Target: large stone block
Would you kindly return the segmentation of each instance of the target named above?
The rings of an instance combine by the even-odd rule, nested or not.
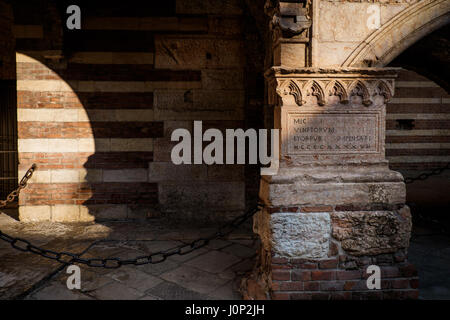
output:
[[[335,212],[331,214],[332,224],[332,234],[335,239],[339,240],[342,248],[349,254],[358,256],[363,255],[375,255],[385,253],[394,253],[401,249],[408,248],[412,223],[409,208],[405,206],[398,211],[344,212]]]
[[[264,211],[257,213],[254,223],[254,229],[259,235],[266,250],[271,252],[277,257],[283,257],[309,259],[318,259],[327,257],[331,232],[331,223],[330,214],[326,212],[296,213],[284,212],[286,213],[275,213],[269,214]]]
[[[307,60],[307,53],[306,44],[300,43],[285,43],[281,42],[274,49],[274,65],[293,68],[306,66]]]
[[[51,207],[46,205],[42,205],[44,206],[19,206],[19,217],[20,221],[27,222],[47,221],[51,220]]]
[[[340,3],[338,4],[325,1],[320,1],[320,24],[318,24],[320,41],[326,42],[351,41],[362,41],[373,31],[368,28],[368,21],[370,14],[366,12],[370,6],[375,6],[371,3]],[[379,9],[379,5],[376,5]]]
[[[52,221],[57,222],[79,222],[80,214],[80,206],[76,205],[56,205],[51,207],[52,217]]]
[[[148,175],[149,175],[148,182],[181,181],[197,181],[206,180],[207,176],[207,165],[176,165],[171,162],[151,162],[149,165]]]
[[[280,197],[270,199],[273,205],[302,204],[312,204],[319,205],[326,204],[333,205],[353,203],[356,204],[384,203],[394,204],[397,203],[403,203],[405,198],[405,191],[403,183],[381,183],[369,185],[370,184],[355,183],[343,184],[337,183],[325,185],[315,184],[306,186],[294,185],[273,185],[272,194],[280,194]],[[299,193],[303,195],[299,199]],[[280,193],[284,193],[283,197]]]
[[[215,182],[209,182],[183,183],[179,182],[177,183],[161,183],[158,185],[159,199],[160,205],[169,210],[178,209],[194,208],[198,211],[212,210],[216,209],[227,210],[240,210],[244,209],[245,203],[245,182],[223,182],[219,184]]]
[[[175,112],[178,116],[178,120],[192,119],[199,120],[208,120],[211,116],[207,113],[216,114],[233,112],[237,112],[236,119],[239,119],[239,112],[243,111],[245,100],[245,92],[241,90],[157,90],[155,93],[155,118],[163,120],[173,119],[169,115]]]
[[[222,69],[206,69],[202,71],[202,88],[210,90],[244,90],[244,71],[241,69],[230,69],[226,70]]]
[[[224,68],[243,67],[245,63],[242,53],[243,49],[243,41],[237,40],[199,38],[179,38],[159,37],[155,39],[155,68],[199,69],[208,68]]]

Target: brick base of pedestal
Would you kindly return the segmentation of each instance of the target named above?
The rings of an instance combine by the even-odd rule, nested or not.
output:
[[[418,299],[418,280],[416,268],[404,258],[403,252],[366,257],[355,257],[343,255],[336,255],[327,259],[318,260],[292,259],[271,257],[263,248],[260,254],[261,261],[257,272],[243,282],[245,288],[243,289],[244,299],[303,300],[395,300]],[[381,270],[381,289],[367,289],[367,278],[371,275],[366,272],[369,265],[378,265]]]
[[[411,224],[408,206],[382,206],[373,205],[366,207],[332,206],[298,207],[283,208],[279,207],[267,207],[255,217],[255,231],[260,235],[262,242],[257,265],[252,274],[243,281],[244,299],[299,299],[303,300],[322,299],[352,299],[356,300],[377,299],[418,299],[418,280],[416,268],[407,260],[407,250]],[[370,289],[367,280],[374,273],[367,270],[370,265],[380,267],[380,289]],[[295,255],[315,255],[315,257],[303,257],[291,258]],[[352,209],[356,211],[341,211]]]
[[[299,299],[303,300],[318,299],[351,299],[355,300],[368,299],[418,299],[418,280],[415,268],[411,263],[405,262],[382,265],[377,260],[386,260],[386,256],[354,259],[344,256],[318,261],[287,259],[272,259],[271,270],[271,299]],[[381,289],[369,290],[367,286],[367,267],[370,259],[370,264],[379,265],[381,270]],[[342,267],[350,259],[358,263],[358,268],[346,269]]]

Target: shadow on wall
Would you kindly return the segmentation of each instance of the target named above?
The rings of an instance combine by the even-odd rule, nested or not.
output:
[[[174,143],[170,142],[171,130],[184,126],[191,129],[193,120],[204,120],[204,128],[240,128],[257,123],[254,109],[261,108],[259,86],[253,84],[256,72],[245,63],[245,55],[242,51],[242,22],[240,17],[229,18],[236,28],[233,34],[225,36],[218,31],[211,32],[208,26],[209,17],[199,18],[195,16],[179,18],[175,17],[175,3],[158,8],[164,12],[146,11],[151,17],[120,20],[120,16],[142,16],[142,12],[92,10],[92,18],[85,14],[86,29],[61,33],[61,15],[57,8],[50,6],[36,10],[35,25],[29,25],[31,8],[14,8],[16,16],[15,27],[16,45],[19,149],[19,175],[23,174],[33,162],[39,166],[35,176],[20,198],[20,216],[21,220],[86,221],[108,219],[142,219],[164,215],[179,219],[210,220],[230,219],[244,210],[248,198],[257,198],[258,167],[230,166],[206,166],[202,165],[175,167],[170,161],[170,152]],[[133,27],[133,22],[159,22],[158,15],[172,16],[164,23],[146,28]],[[246,112],[251,112],[253,123],[246,123]],[[118,22],[127,20],[131,24],[118,31],[123,25]],[[112,20],[108,14],[119,16]],[[100,11],[104,16],[96,19]]]

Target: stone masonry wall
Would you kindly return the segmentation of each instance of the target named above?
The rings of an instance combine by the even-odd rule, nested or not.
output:
[[[171,147],[176,144],[170,141],[171,132],[178,127],[192,130],[193,120],[203,120],[203,128],[242,128],[247,125],[246,114],[261,104],[263,88],[255,83],[259,71],[251,67],[257,59],[247,64],[245,38],[251,37],[241,1],[202,1],[197,2],[178,0],[141,6],[128,4],[114,5],[86,2],[82,6],[82,30],[62,31],[63,22],[56,9],[49,5],[33,10],[25,6],[16,6],[14,28],[17,45],[17,80],[20,176],[34,162],[39,168],[20,200],[20,216],[21,220],[86,221],[107,219],[141,218],[168,215],[177,219],[226,220],[242,212],[248,199],[257,193],[255,170],[239,166],[173,165],[170,159]]]

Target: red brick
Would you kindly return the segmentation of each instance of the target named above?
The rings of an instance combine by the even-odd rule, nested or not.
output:
[[[272,214],[278,212],[282,212],[280,207],[267,207],[266,209],[269,214]]]
[[[291,274],[290,270],[285,270],[279,269],[281,270],[272,270],[272,279],[275,280],[290,280]]]
[[[283,282],[276,281],[272,282],[272,289],[275,291],[303,291],[303,282],[298,281],[294,282]]]
[[[410,287],[414,289],[417,289],[419,286],[419,279],[411,279],[410,282]]]
[[[337,271],[337,279],[340,280],[346,280],[361,279],[361,270],[346,270],[344,271]]]
[[[299,264],[298,267],[302,269],[310,269],[308,270],[318,269],[318,264],[316,263],[301,263],[303,264]]]
[[[385,267],[381,267],[381,277],[384,278],[396,278],[401,276],[400,272],[398,268],[399,267],[391,266],[383,266]],[[365,275],[364,276],[366,277],[371,276],[365,272],[364,271]]]
[[[274,300],[288,300],[290,299],[290,295],[289,293],[279,292],[272,292],[271,297]]]
[[[332,281],[324,281],[320,282],[320,290],[323,291],[340,291],[344,289],[344,282]]]
[[[286,258],[276,257],[272,257],[272,263],[275,264],[286,264],[290,261]]]
[[[348,291],[354,290],[358,290],[360,286],[359,283],[361,281],[346,281],[343,287],[343,290]],[[367,289],[366,287],[365,289]]]
[[[271,266],[272,270],[276,270],[281,269],[288,270],[292,269],[292,266],[291,266],[287,264],[271,264]]]
[[[292,280],[297,281],[307,281],[311,280],[311,272],[309,271],[296,270],[292,270],[292,275],[291,273],[292,279]]]
[[[311,274],[311,279],[314,280],[335,280],[336,278],[336,271],[312,271]]]
[[[381,289],[392,289],[393,285],[393,280],[389,279],[381,279]]]
[[[304,206],[300,208],[300,212],[306,213],[317,212],[331,212],[333,211],[333,207],[331,206]]]
[[[291,300],[311,300],[312,296],[312,294],[310,293],[291,293]]]
[[[309,282],[304,282],[304,291],[319,291],[320,287],[320,282],[314,281],[307,281]]]
[[[319,262],[319,268],[322,269],[336,269],[338,265],[338,259],[337,258],[333,259],[323,260]]]

